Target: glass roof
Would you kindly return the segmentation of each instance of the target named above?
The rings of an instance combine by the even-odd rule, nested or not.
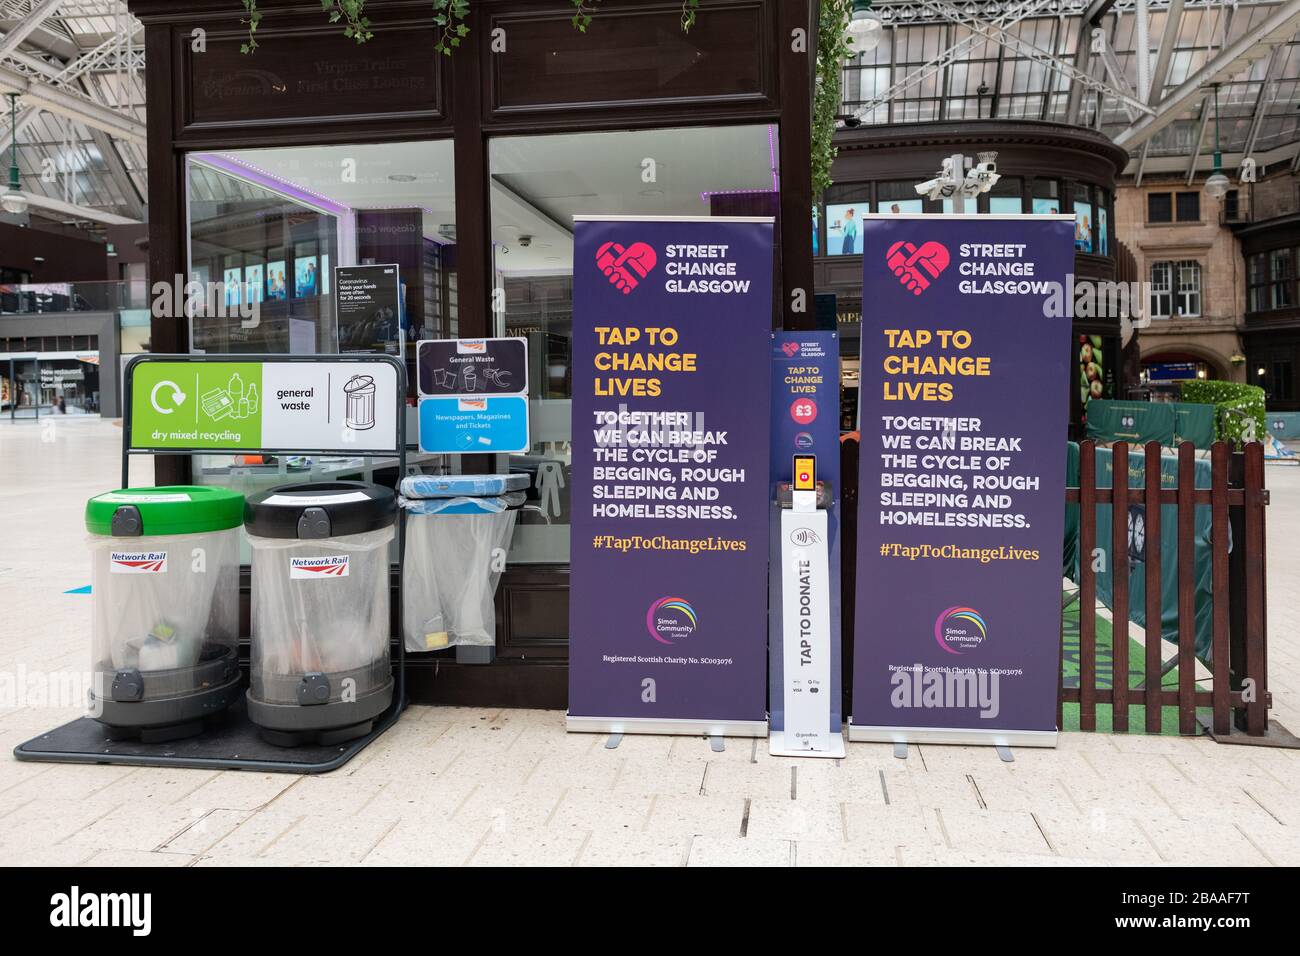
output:
[[[43,0],[0,0],[0,77],[0,93],[11,91],[5,77],[17,75],[25,83],[39,84],[74,97],[80,108],[108,118],[119,117],[145,124],[143,36],[139,22],[128,13],[124,0],[63,0],[42,16]],[[65,222],[83,222],[91,226],[119,217],[140,222],[148,189],[144,143],[91,126],[69,114],[26,105],[20,93],[18,100],[18,164],[23,191],[78,208],[52,209],[33,202],[30,211],[34,215]],[[0,130],[4,168],[9,166],[12,138],[7,95]],[[32,28],[11,51],[6,40],[12,30]]]
[[[873,7],[886,23],[880,46],[849,61],[843,71],[843,113],[865,125],[979,118],[1027,119],[1066,122],[1072,78],[1015,43],[998,43],[972,31],[965,21],[972,17],[1001,28],[1072,69],[1087,7],[1107,9],[1093,24],[1103,30],[1123,84],[1116,84],[1099,55],[1091,54],[1089,76],[1136,95],[1138,76],[1136,0],[1119,0],[1111,5],[1080,0],[877,0]],[[1257,108],[1262,112],[1251,154],[1271,159],[1272,153],[1300,142],[1300,44],[1289,26],[1289,39],[1270,54],[1218,79],[1221,150],[1226,154],[1241,153],[1247,146]],[[1257,30],[1285,5],[1279,2],[1185,0],[1162,88],[1166,95],[1194,76],[1226,47]],[[1213,90],[1208,85],[1174,121],[1155,134],[1146,150],[1149,158],[1190,156],[1196,150],[1202,105]],[[1083,91],[1078,124],[1099,129],[1114,139],[1133,123],[1119,96]],[[1149,70],[1155,71],[1169,15],[1169,0],[1148,0]],[[1201,149],[1207,165],[1213,148],[1212,111]],[[1272,81],[1261,98],[1261,90],[1270,76]]]

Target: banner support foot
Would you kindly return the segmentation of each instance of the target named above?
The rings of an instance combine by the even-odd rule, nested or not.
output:
[[[1013,763],[1015,759],[1013,754],[1008,745],[999,744],[995,746],[997,754],[1002,761],[1008,763]]]
[[[613,750],[618,748],[622,741],[623,737],[623,733],[611,733],[604,746],[607,749]]]
[[[895,758],[905,760],[908,758],[908,746],[906,742],[896,741],[893,745],[893,754]]]
[[[720,753],[725,751],[725,739],[719,735],[710,735],[709,739],[711,750],[716,753]]]

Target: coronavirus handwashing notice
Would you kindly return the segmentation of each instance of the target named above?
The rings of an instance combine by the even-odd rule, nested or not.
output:
[[[765,733],[766,573],[768,530],[768,358],[772,301],[772,223],[753,220],[580,220],[575,231],[571,508],[570,729],[635,728],[639,718],[647,730],[712,728],[757,734]]]
[[[1054,742],[1060,619],[1060,594],[1069,377],[1070,320],[1043,305],[1073,266],[1072,224],[1068,217],[892,218],[863,222],[865,303],[862,338],[860,475],[852,739],[1036,744]]]

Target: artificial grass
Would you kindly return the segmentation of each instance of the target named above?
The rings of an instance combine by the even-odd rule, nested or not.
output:
[[[1079,605],[1076,601],[1063,609],[1063,681],[1066,688],[1079,688],[1079,660],[1080,638]],[[1114,637],[1111,621],[1096,615],[1096,688],[1109,689],[1113,687],[1113,649]],[[1143,684],[1145,673],[1145,648],[1130,638],[1128,644],[1129,686],[1134,689]],[[1146,734],[1146,705],[1130,703],[1128,714],[1128,733]],[[1178,736],[1178,707],[1167,705],[1161,707],[1161,735]],[[1110,704],[1098,703],[1095,708],[1097,732],[1108,733],[1115,731]],[[1063,706],[1062,731],[1079,731],[1080,704],[1067,702]],[[1176,689],[1178,685],[1178,670],[1176,666],[1162,677],[1164,689]],[[1162,655],[1165,659],[1173,652],[1170,646],[1162,646]],[[1198,712],[1208,716],[1210,708],[1201,708]],[[1197,690],[1206,689],[1198,685]]]

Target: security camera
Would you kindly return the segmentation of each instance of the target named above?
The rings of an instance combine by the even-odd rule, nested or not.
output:
[[[530,247],[534,238],[530,235],[520,235],[517,240],[520,246],[524,248]]]
[[[917,184],[914,188],[918,195],[934,201],[951,197],[955,191],[955,187],[953,183],[942,178],[936,178]]]

